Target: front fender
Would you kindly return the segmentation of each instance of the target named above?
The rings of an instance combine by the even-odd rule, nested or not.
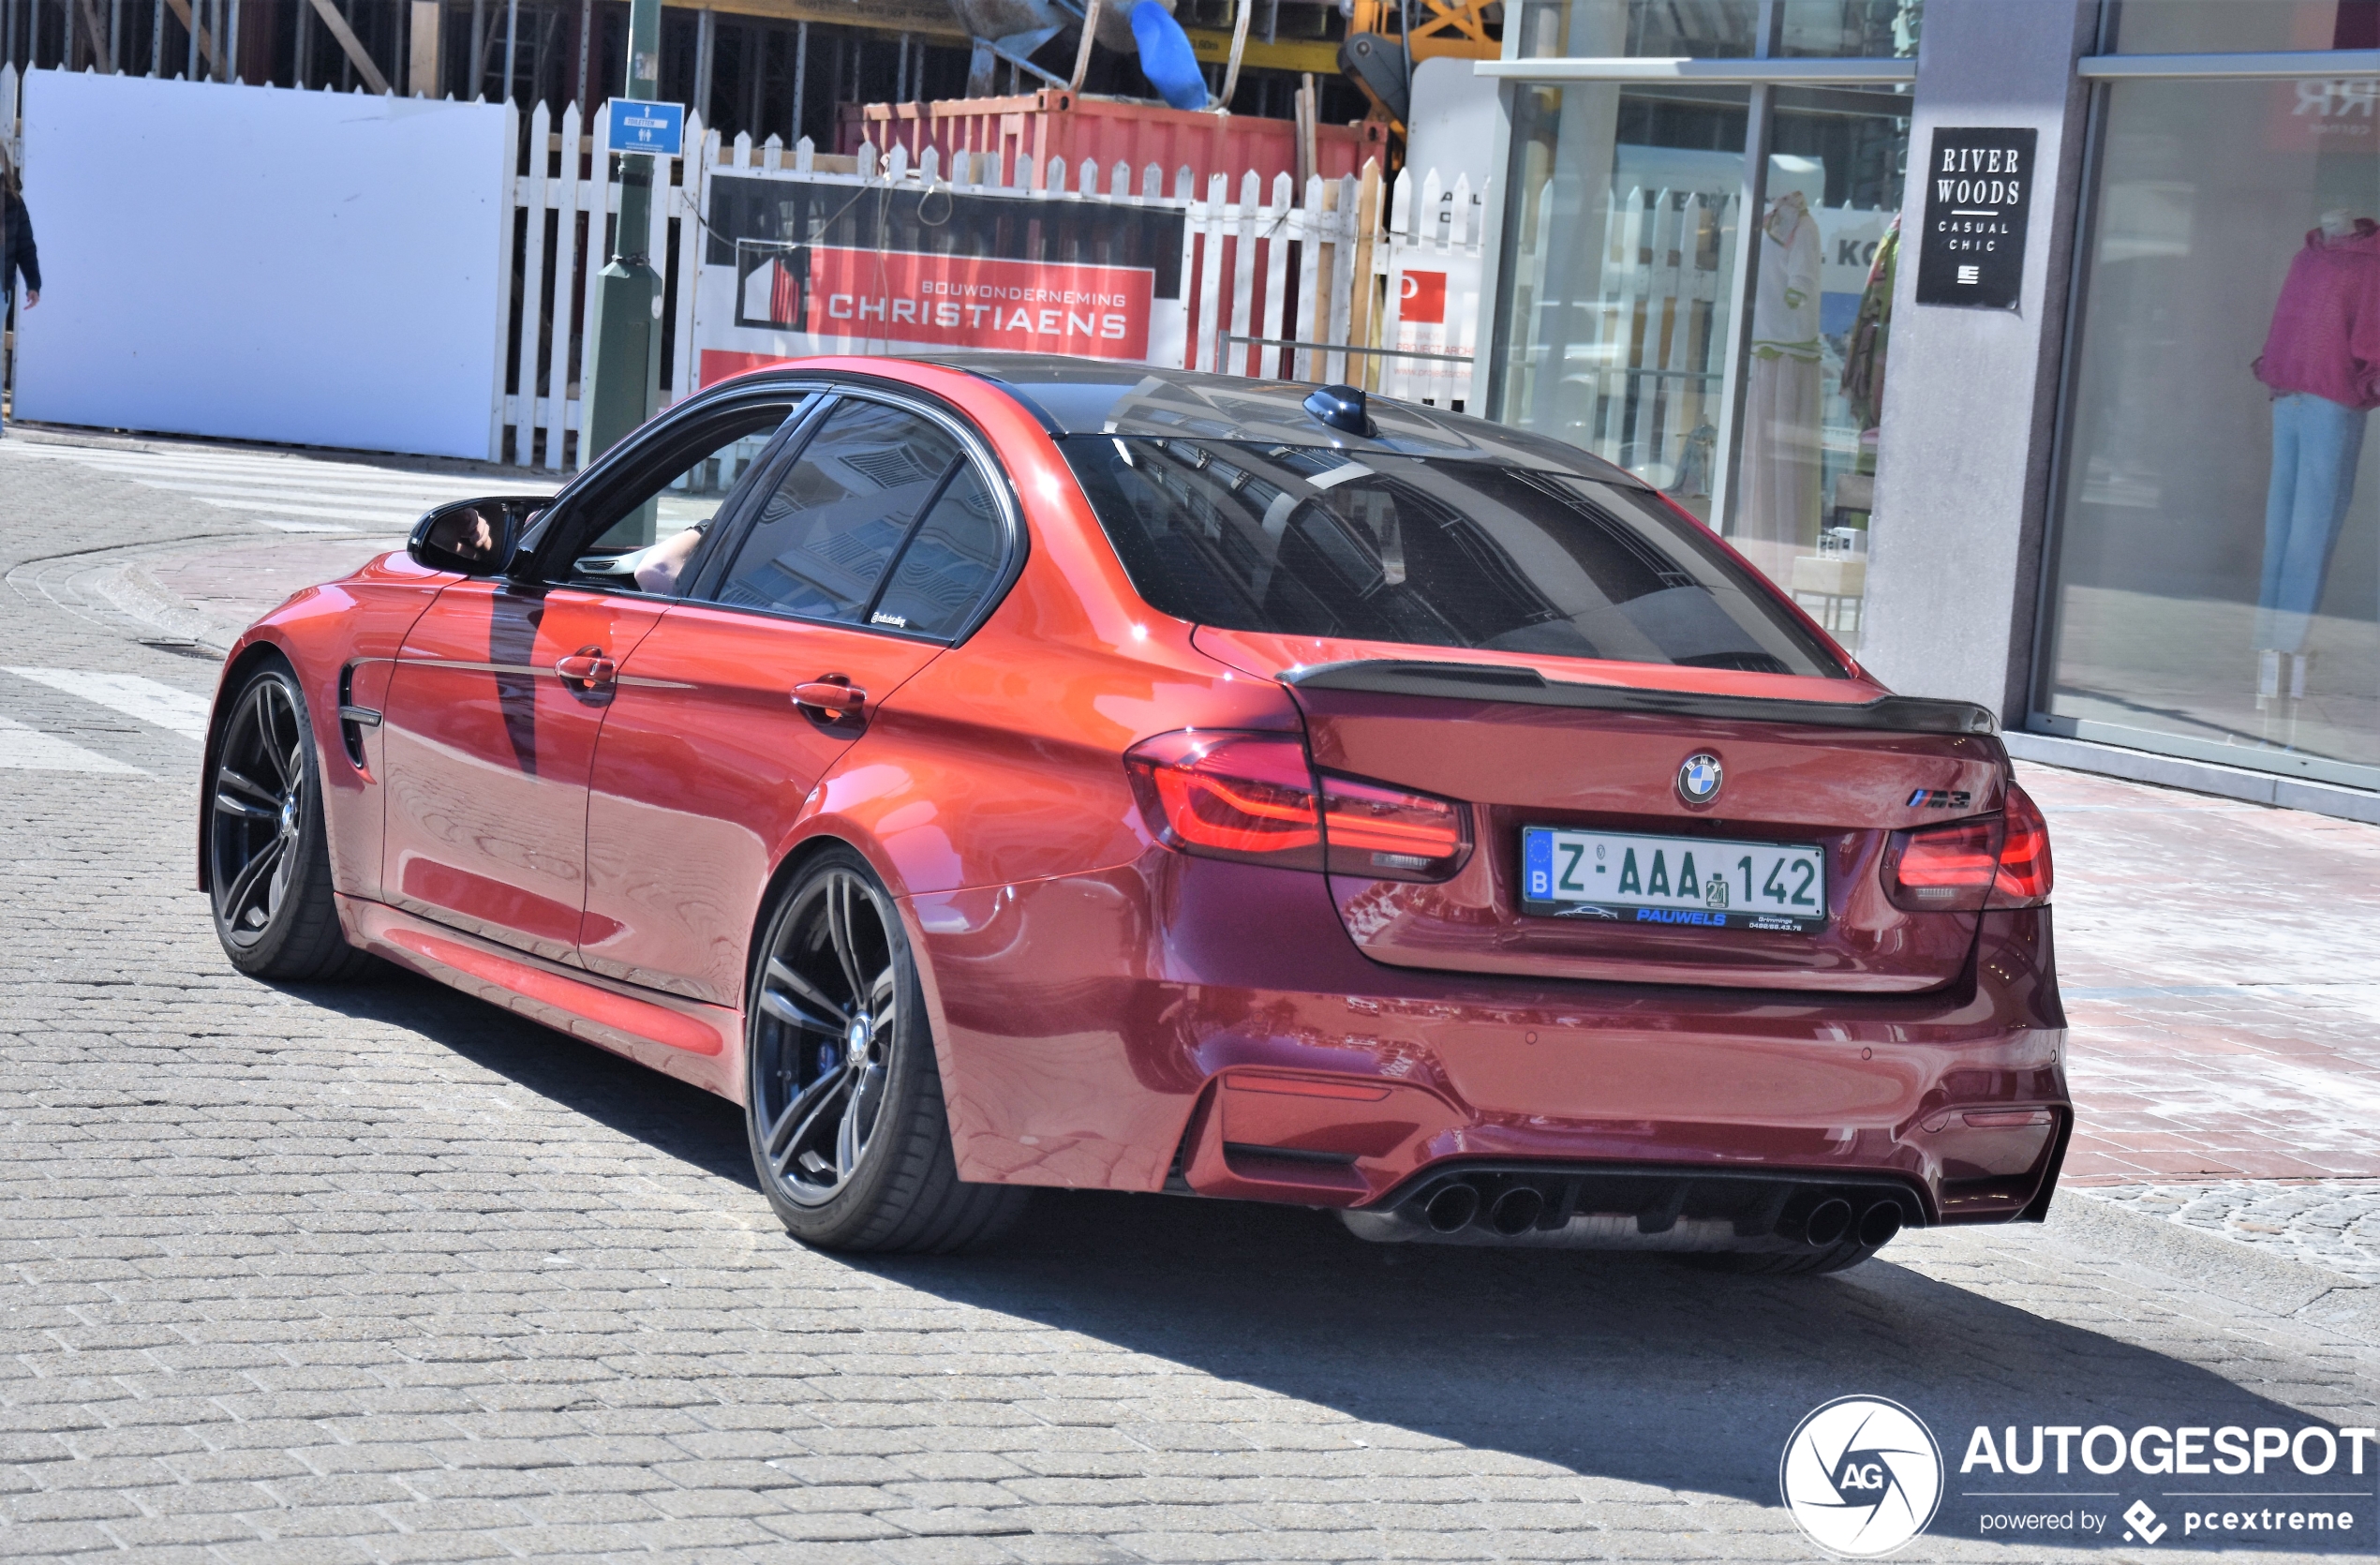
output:
[[[335,888],[347,896],[373,898],[379,891],[381,816],[379,779],[374,768],[377,737],[359,729],[357,752],[350,753],[337,715],[343,701],[375,707],[407,634],[443,587],[462,578],[424,570],[400,552],[378,558],[346,578],[301,589],[249,626],[234,643],[223,663],[205,742],[197,823],[197,887],[211,889],[205,838],[208,816],[206,780],[212,778],[226,708],[261,663],[276,657],[293,670],[305,702],[321,782],[327,842]]]

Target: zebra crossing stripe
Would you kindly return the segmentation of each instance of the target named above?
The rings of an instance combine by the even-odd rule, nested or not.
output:
[[[193,739],[204,740],[212,703],[205,697],[135,675],[11,665],[6,670],[10,674]]]
[[[28,770],[75,772],[84,774],[146,776],[141,769],[8,718],[0,715],[0,770]]]

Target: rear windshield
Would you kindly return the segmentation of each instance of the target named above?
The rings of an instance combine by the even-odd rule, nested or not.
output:
[[[1706,530],[1636,491],[1581,476],[1474,460],[1429,458],[1249,442],[1078,436],[1060,442],[1139,595],[1160,612],[1215,628],[1835,678],[1846,671],[1740,567],[1721,556]]]

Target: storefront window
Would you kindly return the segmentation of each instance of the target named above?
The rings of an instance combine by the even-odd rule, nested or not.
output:
[[[1898,93],[1778,86],[1763,209],[1749,225],[1741,219],[1749,89],[1692,85],[1562,84],[1516,88],[1499,365],[1493,416],[1568,440],[1638,473],[1727,537],[1848,644],[1858,643],[1891,307],[1897,208],[1905,170],[1910,99]],[[1730,320],[1740,293],[1738,246],[1754,242],[1750,321],[1732,365]]]
[[[2123,0],[2116,16],[2115,49],[2119,53],[2149,54],[2232,52],[2289,52],[2380,48],[2380,0]]]
[[[2380,443],[2363,440],[2380,388],[2380,147],[2370,82],[2126,81],[2109,88],[2068,431],[2035,723],[2052,732],[2358,786],[2380,786]],[[2254,11],[2333,29],[2359,0],[2314,6],[2127,5],[2124,35],[2207,40],[2217,21],[2245,28]],[[2223,47],[2306,48],[2306,39],[2222,33]]]
[[[1504,422],[1563,439],[1644,476],[1707,521],[1717,485],[1717,451],[1739,231],[1748,90],[1567,84],[1517,88],[1513,119],[1514,179],[1507,207],[1506,322],[1499,412]]]
[[[1759,0],[1528,0],[1522,7],[1522,56],[1742,57],[1753,53]]]
[[[1528,58],[1556,56],[1741,58],[1755,55],[1761,0],[1532,0],[1523,7],[1522,56]],[[1923,0],[1785,0],[1779,22],[1778,55],[1806,57],[1913,56]]]
[[[1857,647],[1865,605],[1868,524],[1873,499],[1909,130],[1909,99],[1902,94],[1779,87],[1766,216],[1761,227],[1735,502],[1723,529],[1732,542],[1849,646]]]
[[[1785,0],[1780,27],[1779,54],[1790,57],[1912,57],[1916,54],[1922,0]]]

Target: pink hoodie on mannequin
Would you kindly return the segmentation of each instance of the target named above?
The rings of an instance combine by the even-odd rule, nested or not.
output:
[[[2309,231],[2305,246],[2295,256],[2277,303],[2265,350],[2253,367],[2256,376],[2277,395],[2305,392],[2363,411],[2380,406],[2380,223],[2358,217],[2353,233],[2335,241],[2327,239],[2319,228]]]

